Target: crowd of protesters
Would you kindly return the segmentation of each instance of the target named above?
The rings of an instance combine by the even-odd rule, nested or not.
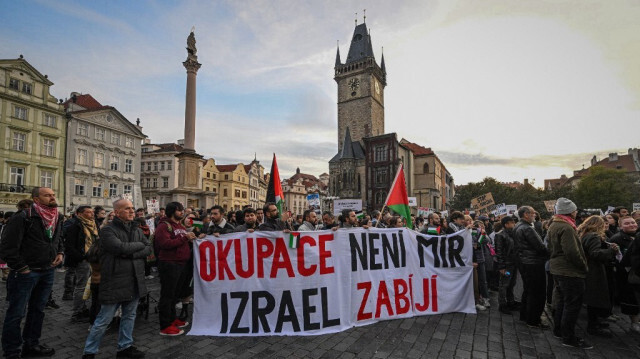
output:
[[[4,357],[51,356],[56,351],[39,342],[45,307],[58,308],[51,294],[55,268],[65,272],[63,301],[70,301],[72,308],[71,322],[91,324],[82,358],[93,358],[97,354],[102,337],[111,324],[119,327],[117,357],[141,358],[146,355],[133,345],[133,327],[139,307],[150,305],[144,280],[153,279],[154,270],[158,272],[161,288],[158,303],[160,336],[179,336],[189,324],[189,309],[193,302],[193,240],[210,235],[216,236],[236,232],[337,230],[341,228],[399,228],[407,226],[407,219],[392,213],[376,211],[360,217],[354,210],[344,210],[337,217],[328,211],[320,213],[310,209],[301,214],[281,213],[275,204],[267,203],[261,208],[246,207],[242,210],[226,212],[223,207],[216,205],[207,210],[185,207],[179,202],[170,202],[155,215],[149,215],[126,199],[117,200],[111,213],[100,207],[78,206],[68,219],[59,213],[54,191],[44,187],[34,189],[31,200],[22,201],[15,212],[4,213],[0,225],[0,257],[8,266],[2,270],[2,280],[6,282],[8,304],[2,336]],[[416,230],[427,235],[447,235],[467,229],[471,231],[473,251],[473,285],[476,310],[482,312],[491,306],[490,291],[497,292],[498,310],[506,316],[519,311],[519,319],[532,328],[550,329],[552,323],[542,318],[545,306],[553,313],[553,334],[566,346],[588,349],[592,346],[575,334],[575,326],[583,304],[587,311],[587,334],[611,338],[608,322],[620,320],[613,310],[618,305],[622,314],[630,317],[630,330],[640,334],[640,245],[635,245],[640,214],[620,207],[605,216],[579,214],[576,205],[568,199],[560,198],[556,203],[554,216],[544,221],[531,206],[521,206],[513,216],[476,215],[455,211],[446,216],[436,212],[410,218]],[[22,335],[19,326],[26,315]]]

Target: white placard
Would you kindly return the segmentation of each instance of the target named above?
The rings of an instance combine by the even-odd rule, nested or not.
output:
[[[334,204],[333,211],[334,215],[338,215],[341,214],[342,210],[347,209],[352,210],[356,212],[362,211],[362,199],[338,199],[334,200]]]
[[[416,207],[417,205],[417,198],[415,197],[408,197],[409,206],[412,207]]]

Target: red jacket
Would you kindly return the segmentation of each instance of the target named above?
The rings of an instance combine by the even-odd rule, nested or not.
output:
[[[175,223],[166,217],[162,217],[155,231],[154,242],[154,246],[157,251],[156,256],[160,261],[179,263],[185,263],[191,258],[191,251],[185,227],[180,223]]]

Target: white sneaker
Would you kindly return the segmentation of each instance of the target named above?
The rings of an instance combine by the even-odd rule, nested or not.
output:
[[[487,308],[481,304],[476,304],[476,306],[475,306],[477,311],[486,311]]]
[[[483,298],[483,303],[482,303],[486,308],[490,308],[491,306],[490,300],[487,298]]]
[[[632,323],[630,329],[635,332],[638,333],[640,333],[640,323]]]

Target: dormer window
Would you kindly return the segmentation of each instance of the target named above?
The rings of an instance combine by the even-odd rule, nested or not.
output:
[[[360,34],[356,34],[353,39],[353,41],[358,41],[362,40],[363,36]]]
[[[22,91],[23,93],[30,94],[32,93],[32,89],[31,84],[23,82]]]
[[[19,80],[14,78],[10,78],[9,87],[10,88],[14,90],[19,91]]]

